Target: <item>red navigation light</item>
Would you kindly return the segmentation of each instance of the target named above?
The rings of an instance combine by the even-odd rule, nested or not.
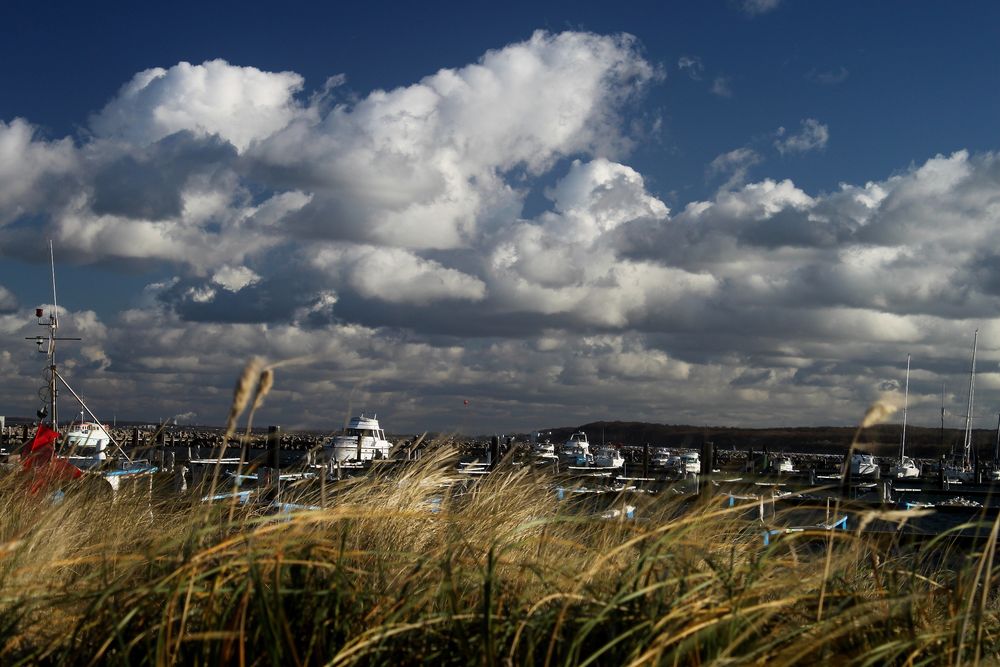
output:
[[[36,318],[40,318],[39,319],[43,317],[43,309],[41,308],[36,308],[35,310]]]

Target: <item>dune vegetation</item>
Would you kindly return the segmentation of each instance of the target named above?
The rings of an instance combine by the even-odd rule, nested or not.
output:
[[[613,665],[678,664],[974,664],[994,660],[1000,645],[994,554],[998,525],[985,523],[978,547],[960,547],[946,533],[936,540],[907,545],[899,539],[855,531],[805,531],[763,545],[761,523],[748,518],[748,507],[725,508],[720,500],[677,499],[666,496],[584,496],[558,501],[550,480],[529,468],[500,470],[472,481],[457,478],[453,450],[444,442],[431,455],[394,473],[373,475],[319,488],[314,482],[282,491],[283,510],[233,502],[202,503],[198,490],[180,496],[141,484],[112,496],[86,482],[75,483],[60,502],[26,492],[21,473],[0,480],[0,660],[4,664],[360,664]],[[626,502],[639,506],[632,520],[622,511]]]

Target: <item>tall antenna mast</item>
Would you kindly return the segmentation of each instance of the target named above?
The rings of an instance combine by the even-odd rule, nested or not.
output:
[[[51,333],[49,351],[49,362],[50,412],[53,429],[58,430],[58,416],[56,360],[55,354],[56,344],[56,333],[58,329],[58,308],[54,264],[54,257],[53,242],[49,240],[51,274],[53,301],[53,310],[50,316],[50,327]]]
[[[970,384],[968,406],[967,410],[963,462],[964,467],[968,469],[970,462],[970,458],[972,443],[972,434],[971,425],[974,400],[975,380],[975,367],[978,338],[978,329],[976,329],[974,336],[974,344],[970,374]]]
[[[70,392],[95,423],[101,423],[79,395],[73,389],[68,383],[65,378],[58,373],[55,354],[56,346],[56,341],[69,340],[80,341],[79,337],[60,337],[56,335],[58,330],[58,310],[55,275],[53,243],[49,240],[52,287],[53,291],[53,308],[49,315],[48,322],[43,322],[42,318],[44,313],[42,308],[36,308],[36,316],[39,320],[38,324],[49,328],[49,334],[47,339],[40,336],[26,338],[33,341],[37,344],[39,353],[46,353],[48,357],[48,376],[49,407],[51,416],[52,428],[58,431],[57,381],[61,382]],[[111,442],[128,462],[132,461],[112,435]],[[38,414],[40,421],[45,419],[45,413],[43,408]],[[42,349],[47,341],[47,349]]]
[[[54,312],[58,317],[58,310],[56,286],[54,263],[54,252],[52,239],[49,240],[50,256],[51,279],[52,283],[53,299]]]
[[[26,338],[26,340],[32,340],[38,345],[38,352],[46,354],[48,358],[46,369],[48,373],[47,382],[48,404],[47,409],[50,416],[53,429],[58,430],[58,388],[57,383],[58,375],[56,361],[56,341],[65,340],[82,340],[78,337],[58,337],[58,311],[54,264],[54,256],[53,243],[49,241],[50,254],[51,276],[53,292],[53,307],[49,314],[48,321],[42,321],[43,311],[40,307],[35,310],[39,325],[48,327],[48,338],[40,336]],[[45,408],[39,412],[40,421],[45,418]]]
[[[900,454],[900,463],[902,463],[904,458],[905,450],[906,427],[907,421],[908,397],[908,386],[910,369],[911,355],[907,354],[907,362],[905,386],[904,397],[904,403],[902,423],[902,430]]]

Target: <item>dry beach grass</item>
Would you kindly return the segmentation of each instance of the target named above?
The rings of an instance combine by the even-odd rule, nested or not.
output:
[[[326,509],[267,515],[242,506],[231,517],[228,504],[205,505],[186,498],[167,498],[151,505],[145,488],[115,498],[79,489],[57,505],[26,495],[12,477],[3,482],[4,509],[0,519],[0,634],[3,664],[46,662],[65,664],[413,664],[792,664],[821,658],[841,664],[971,664],[996,654],[999,630],[992,563],[996,529],[976,554],[949,550],[948,539],[910,550],[858,533],[799,534],[763,548],[759,526],[716,504],[680,509],[677,502],[653,497],[640,509],[641,521],[602,518],[587,503],[555,502],[552,493],[526,470],[496,474],[467,487],[453,485],[453,461],[444,447],[403,474],[358,480],[331,494]],[[318,502],[313,488],[297,502]]]
[[[0,479],[0,660],[4,664],[154,664],[347,665],[360,664],[609,665],[974,664],[994,661],[1000,646],[994,555],[998,525],[984,522],[978,547],[958,547],[948,534],[914,545],[860,531],[805,531],[763,546],[760,523],[745,518],[751,508],[657,496],[632,497],[639,519],[607,518],[608,509],[622,509],[627,498],[583,496],[557,501],[551,484],[530,468],[506,468],[476,480],[458,479],[453,449],[443,442],[431,454],[400,471],[354,479],[328,489],[309,482],[283,492],[282,501],[321,508],[273,513],[254,505],[200,502],[201,493],[160,494],[142,485],[113,497],[88,483],[77,484],[60,503],[26,493],[18,474]]]

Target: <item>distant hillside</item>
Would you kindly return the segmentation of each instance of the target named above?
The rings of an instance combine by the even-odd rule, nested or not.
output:
[[[857,429],[850,427],[794,427],[758,429],[662,424],[640,422],[598,421],[575,427],[561,427],[546,429],[552,442],[563,442],[575,431],[583,430],[592,444],[603,442],[636,445],[648,443],[654,446],[679,447],[699,447],[704,439],[711,440],[717,448],[762,450],[765,446],[771,451],[826,453],[843,453],[848,447]],[[907,453],[921,457],[936,457],[948,452],[952,446],[963,441],[964,431],[956,429],[942,429],[919,427],[907,427]],[[897,424],[883,424],[864,430],[858,440],[861,449],[881,455],[890,455],[898,450],[902,428]],[[996,434],[994,430],[973,430],[974,447],[984,456],[991,457]]]

